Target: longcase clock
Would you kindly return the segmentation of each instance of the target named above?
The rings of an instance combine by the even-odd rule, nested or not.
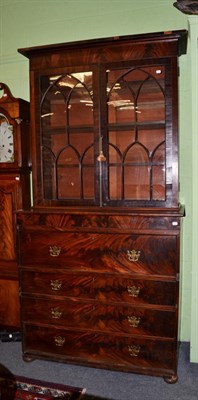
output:
[[[30,168],[29,123],[29,102],[24,100],[15,98],[11,93],[7,85],[0,83],[0,329],[14,329],[19,328],[19,309],[18,286],[17,256],[16,241],[16,234],[15,211],[22,208],[30,206]]]

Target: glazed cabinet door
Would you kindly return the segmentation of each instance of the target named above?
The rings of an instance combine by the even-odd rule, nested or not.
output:
[[[175,145],[172,128],[172,102],[170,88],[174,84],[170,73],[172,66],[170,60],[165,61],[158,60],[158,62],[146,62],[121,65],[109,65],[106,69],[106,90],[107,94],[105,111],[106,110],[105,118],[107,122],[104,138],[104,150],[107,161],[106,166],[106,179],[102,179],[105,197],[104,202],[108,205],[130,205],[139,204],[160,206],[176,200],[172,198],[174,187],[173,159],[177,163],[176,153],[174,153]]]
[[[174,102],[174,115],[177,115],[177,100],[176,95],[172,96],[172,88],[177,86],[177,62],[175,58],[169,59],[108,63],[98,66],[83,66],[76,68],[67,67],[56,70],[44,70],[41,75],[36,75],[35,81],[38,86],[35,108],[41,111],[35,115],[36,121],[36,129],[40,130],[40,134],[36,139],[35,166],[36,170],[35,199],[35,204],[52,205],[84,205],[117,206],[177,206],[178,202],[177,193],[177,148],[176,120],[173,116],[173,100]]]
[[[61,204],[89,204],[93,205],[98,203],[97,178],[97,156],[99,139],[98,114],[95,103],[94,97],[97,90],[94,80],[95,71],[92,66],[86,68],[86,71],[83,66],[75,70],[70,68],[66,69],[58,74],[54,73],[42,75],[40,79],[41,92],[40,107],[40,113],[41,133],[40,137],[41,157],[43,172],[41,176],[44,200],[47,204],[51,202],[58,202]]]

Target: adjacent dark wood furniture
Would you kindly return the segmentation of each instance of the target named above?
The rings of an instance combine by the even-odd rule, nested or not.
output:
[[[20,325],[18,270],[16,244],[16,219],[15,210],[30,207],[30,169],[29,146],[29,103],[24,100],[15,98],[11,93],[7,85],[0,83],[0,330],[5,329],[18,329]]]
[[[197,0],[177,0],[177,1],[173,3],[173,7],[174,6],[180,11],[186,14],[198,15],[198,4]]]
[[[18,213],[20,280],[21,312],[24,359],[42,358],[99,367],[159,376],[163,376],[167,382],[177,382],[177,364],[180,225],[184,210],[178,203],[178,56],[186,52],[186,31],[173,32],[111,38],[24,49],[18,51],[30,59],[33,177],[33,191],[34,205],[32,209]]]

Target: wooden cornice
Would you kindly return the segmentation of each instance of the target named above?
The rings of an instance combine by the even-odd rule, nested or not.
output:
[[[177,9],[186,14],[194,15],[198,15],[198,0],[176,0],[178,1],[173,4]]]

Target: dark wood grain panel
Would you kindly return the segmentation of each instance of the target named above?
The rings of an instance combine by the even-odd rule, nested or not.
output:
[[[55,270],[52,272],[47,271],[43,272],[37,271],[23,270],[21,273],[21,289],[22,293],[40,295],[62,296],[79,298],[84,299],[94,299],[102,301],[115,302],[125,302],[138,305],[145,304],[150,304],[176,306],[178,293],[178,283],[173,281],[157,281],[138,279],[133,279],[129,277],[124,277],[112,275],[77,273],[73,272],[63,273]]]
[[[60,66],[67,65],[68,68],[74,65],[81,65],[99,64],[120,61],[120,57],[124,61],[128,61],[148,59],[149,52],[152,59],[156,59],[163,55],[163,57],[170,57],[170,49],[173,56],[177,51],[177,43],[172,43],[172,46],[162,41],[157,44],[150,41],[149,45],[145,46],[145,42],[133,43],[130,40],[122,45],[122,44],[117,45],[115,41],[107,44],[103,43],[99,48],[95,42],[94,47],[82,48],[81,50],[79,47],[77,52],[75,47],[73,48],[67,49],[67,45],[62,48],[61,52],[57,52],[57,49],[51,49],[51,52],[46,52],[45,56],[39,54],[31,60],[31,68],[36,71],[40,69],[42,64],[42,68],[48,70],[49,66],[53,64],[53,67],[59,69],[58,72],[60,71]]]
[[[88,208],[83,210],[79,208],[70,207],[68,210],[64,208],[61,213],[58,208],[50,210],[46,208],[40,211],[22,213],[18,211],[18,224],[29,229],[33,229],[37,228],[46,230],[46,227],[59,232],[65,232],[73,230],[78,231],[105,231],[123,233],[134,231],[164,231],[177,234],[179,232],[181,215],[182,216],[184,212],[182,207],[175,210],[163,209],[134,209],[121,210],[114,208],[109,209]]]
[[[13,215],[13,190],[8,193],[6,193],[2,192],[2,187],[0,187],[0,259],[3,260],[16,260],[15,247],[15,239],[13,229],[14,218]]]
[[[133,338],[125,336],[121,337],[114,334],[102,334],[94,332],[90,332],[77,330],[68,330],[61,328],[54,328],[47,326],[36,326],[29,324],[24,324],[25,338],[24,336],[25,354],[39,355],[45,356],[57,360],[71,361],[75,363],[84,363],[101,367],[101,366],[113,369],[120,369],[133,371],[141,367],[142,373],[145,368],[151,372],[158,369],[158,374],[163,370],[170,372],[170,370],[174,371],[175,361],[175,342],[171,341],[148,340]]]
[[[174,310],[170,311],[150,309],[146,309],[141,307],[136,308],[126,305],[115,304],[115,305],[96,302],[84,301],[76,299],[56,300],[22,297],[22,318],[24,322],[29,322],[39,324],[45,323],[57,326],[61,326],[73,328],[106,332],[117,332],[122,334],[150,336],[175,337],[176,333],[175,321],[176,317]]]
[[[75,65],[100,62],[127,60],[134,60],[146,58],[172,57],[178,55],[178,42],[179,44],[180,54],[186,51],[186,31],[175,31],[173,32],[138,35],[123,36],[119,36],[94,40],[74,42],[44,46],[40,46],[29,48],[20,49],[17,51],[31,59],[31,68],[32,70],[48,68],[50,64],[57,68],[63,65]]]
[[[3,170],[3,163],[0,163],[0,323],[1,329],[20,329],[20,315],[18,283],[17,247],[16,232],[16,223],[15,210],[22,207],[23,204],[28,204],[28,176],[20,171],[15,172],[8,168],[9,171],[5,172],[6,166]],[[10,168],[12,163],[8,164]]]
[[[46,265],[50,265],[54,267],[62,267],[66,269],[73,267],[79,270],[105,272],[121,273],[122,274],[131,273],[144,275],[148,274],[155,275],[176,276],[177,272],[177,260],[176,256],[177,242],[176,236],[150,235],[137,235],[133,234],[129,235],[114,234],[80,233],[56,233],[46,230],[44,235],[38,231],[26,232],[22,239],[20,252],[21,262],[22,265],[31,265],[35,264]],[[128,252],[135,251],[138,255],[138,259],[132,260]],[[54,247],[60,250],[57,255],[52,253]]]
[[[11,279],[1,279],[0,282],[0,326],[6,328],[12,329],[15,328],[15,329],[20,327],[20,316],[19,293],[19,288],[18,281]]]

